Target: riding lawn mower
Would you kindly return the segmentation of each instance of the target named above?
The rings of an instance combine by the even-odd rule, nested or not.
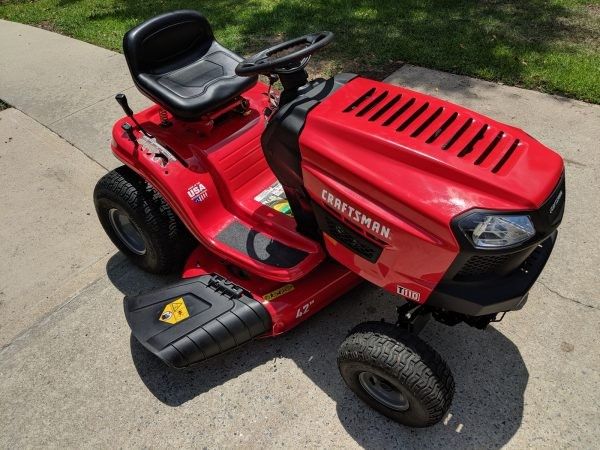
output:
[[[134,114],[122,93],[116,98],[126,114],[113,125],[111,150],[124,165],[100,178],[93,195],[99,220],[111,240],[134,264],[151,273],[182,271],[181,280],[151,292],[124,298],[124,311],[133,335],[144,347],[171,367],[186,368],[259,338],[273,337],[292,329],[365,280],[398,297],[397,317],[388,322],[366,322],[351,331],[340,346],[337,362],[343,381],[368,405],[397,422],[418,428],[435,424],[445,416],[454,395],[453,375],[438,353],[417,336],[430,318],[450,326],[463,323],[482,329],[525,304],[529,292],[551,254],[566,202],[563,158],[521,130],[435,97],[348,73],[310,80],[305,69],[313,54],[332,42],[332,32],[318,32],[283,42],[244,59],[217,43],[207,19],[196,11],[182,10],[156,16],[126,33],[122,47],[135,85],[154,105]]]

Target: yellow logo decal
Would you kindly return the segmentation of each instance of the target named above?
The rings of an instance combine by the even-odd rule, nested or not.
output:
[[[274,299],[290,292],[294,290],[294,286],[291,284],[287,284],[275,290],[264,295],[263,294],[263,299],[266,301],[270,301]]]
[[[189,313],[185,304],[183,297],[177,299],[166,305],[164,309],[159,318],[160,321],[171,324],[175,324],[188,318],[189,317]]]

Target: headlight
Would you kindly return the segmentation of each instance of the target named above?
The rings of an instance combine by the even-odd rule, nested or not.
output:
[[[498,215],[482,213],[474,213],[460,220],[459,227],[476,248],[489,249],[512,247],[529,239],[535,235],[535,229],[529,216],[523,215]]]

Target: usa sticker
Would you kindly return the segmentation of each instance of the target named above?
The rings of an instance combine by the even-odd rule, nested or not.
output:
[[[410,300],[418,302],[420,299],[420,293],[416,291],[397,285],[397,294],[398,294],[405,297]]]
[[[200,203],[205,200],[208,196],[207,190],[203,184],[198,182],[188,188],[187,193],[191,200],[196,203]]]

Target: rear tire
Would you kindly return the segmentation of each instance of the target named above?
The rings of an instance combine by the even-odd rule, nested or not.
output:
[[[195,242],[191,235],[160,194],[142,178],[126,166],[121,166],[103,176],[98,182],[94,191],[94,203],[98,217],[105,231],[114,244],[137,266],[148,272],[159,274],[173,273],[181,269]]]
[[[391,419],[402,424],[413,427],[425,427],[433,425],[440,421],[449,409],[454,393],[454,381],[449,368],[438,353],[418,337],[394,325],[380,322],[367,322],[354,327],[339,349],[338,366],[343,379],[351,390],[369,406]]]

